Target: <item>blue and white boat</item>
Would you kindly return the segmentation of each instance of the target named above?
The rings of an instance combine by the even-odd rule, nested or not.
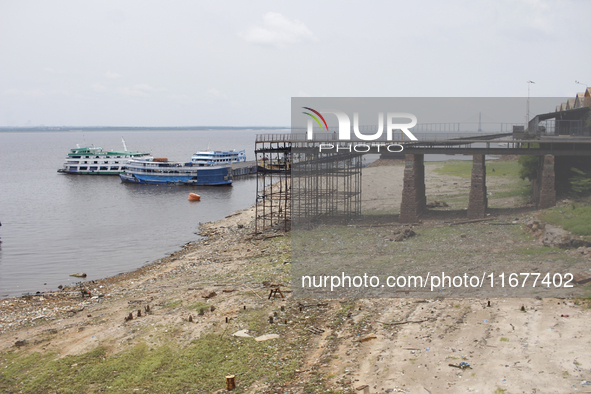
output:
[[[151,158],[144,160],[130,160],[126,166],[125,172],[119,175],[123,182],[147,184],[172,185],[230,185],[232,182],[232,170],[231,165],[211,165],[206,167],[202,167],[192,162],[185,163],[171,162],[164,158]]]
[[[205,166],[226,165],[231,165],[232,163],[245,162],[246,160],[245,150],[238,151],[234,150],[226,151],[215,151],[208,150],[204,151],[200,151],[192,155],[191,162],[201,167]]]

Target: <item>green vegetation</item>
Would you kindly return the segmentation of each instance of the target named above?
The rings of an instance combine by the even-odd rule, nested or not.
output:
[[[287,357],[286,352],[296,345],[277,341],[257,342],[250,338],[239,338],[210,333],[192,342],[190,346],[181,349],[172,342],[152,349],[147,344],[141,343],[122,353],[110,355],[103,346],[82,355],[58,358],[53,354],[32,353],[23,355],[13,351],[0,355],[0,366],[2,370],[0,377],[0,393],[16,393],[20,392],[35,393],[55,392],[66,393],[118,392],[139,390],[154,393],[190,392],[209,393],[224,387],[224,376],[229,373],[236,375],[238,393],[244,393],[246,388],[254,382],[263,380],[269,383],[282,382],[292,379],[299,364],[298,357]]]
[[[591,176],[583,171],[580,170],[572,166],[571,171],[575,174],[569,180],[571,186],[571,190],[577,194],[581,195],[589,193],[591,190]]]
[[[543,246],[537,246],[535,247],[516,247],[512,252],[518,255],[531,256],[548,254],[553,253],[559,253],[564,252],[560,249],[551,247]]]
[[[211,306],[211,305],[200,301],[196,301],[196,302],[189,304],[186,308],[190,310],[193,310],[198,312],[202,309],[209,310]]]
[[[443,175],[451,175],[460,177],[465,178],[470,178],[471,174],[472,162],[470,161],[462,161],[450,160],[443,163],[443,166],[434,170],[436,172]]]
[[[523,155],[518,158],[518,164],[520,165],[519,172],[519,177],[523,180],[527,178],[530,182],[538,177],[539,156]]]
[[[591,236],[591,206],[577,206],[573,204],[568,207],[557,207],[550,209],[544,214],[540,216],[542,221],[563,227],[566,230],[580,236]]]
[[[531,194],[531,187],[528,181],[524,180],[521,173],[523,168],[518,161],[502,161],[500,162],[486,162],[486,172],[487,180],[493,182],[488,187],[490,207],[501,206],[506,206],[515,202],[500,201],[500,199],[514,198],[526,200]],[[472,161],[450,161],[443,163],[443,167],[433,170],[441,175],[449,175],[464,178],[470,178],[472,169]],[[468,193],[464,192],[456,195],[448,195],[444,197],[446,201],[452,209],[460,209],[468,204]]]
[[[502,177],[517,178],[519,175],[520,168],[517,161],[502,161],[500,162],[486,162],[486,173],[487,177]],[[434,170],[436,172],[445,175],[451,175],[466,178],[471,178],[472,161],[468,160],[463,161],[446,161],[442,167]]]
[[[171,300],[167,302],[166,302],[165,306],[168,308],[175,308],[181,306],[182,302],[183,301],[177,300]]]

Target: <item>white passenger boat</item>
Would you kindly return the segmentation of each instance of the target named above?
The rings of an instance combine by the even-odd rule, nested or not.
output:
[[[207,150],[205,151],[200,151],[192,155],[191,162],[201,167],[208,166],[231,165],[232,163],[245,162],[246,160],[245,150],[238,151],[234,150],[226,151],[215,151]]]
[[[78,147],[70,150],[62,168],[58,170],[58,173],[88,175],[117,175],[123,172],[127,164],[130,159],[139,158],[147,159],[151,158],[150,153],[144,152],[128,151],[124,140],[123,142],[124,151],[105,151],[100,147]]]

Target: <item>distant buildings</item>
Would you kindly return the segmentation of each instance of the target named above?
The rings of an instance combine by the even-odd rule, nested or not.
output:
[[[565,102],[556,106],[555,112],[537,115],[528,122],[528,132],[548,136],[568,136],[572,137],[581,136],[591,137],[591,88],[587,88],[585,92],[577,93],[576,97],[569,99]]]

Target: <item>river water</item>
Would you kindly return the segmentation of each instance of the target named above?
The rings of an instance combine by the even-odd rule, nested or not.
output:
[[[77,272],[88,273],[87,280],[97,279],[136,269],[147,263],[169,255],[188,242],[196,240],[199,223],[221,219],[231,212],[252,206],[255,202],[256,179],[252,177],[236,178],[232,186],[159,186],[121,183],[119,176],[90,176],[57,174],[70,148],[93,145],[108,149],[122,150],[121,137],[125,139],[129,150],[148,151],[156,157],[165,157],[173,161],[188,161],[193,153],[208,147],[215,150],[246,149],[247,160],[254,160],[254,136],[262,131],[244,129],[240,130],[48,132],[0,132],[0,252],[0,297],[17,296],[30,292],[55,290],[59,284],[68,285],[81,280],[68,275]],[[201,195],[201,202],[191,202],[187,200],[189,192],[196,192]],[[263,133],[274,132],[266,129]]]

